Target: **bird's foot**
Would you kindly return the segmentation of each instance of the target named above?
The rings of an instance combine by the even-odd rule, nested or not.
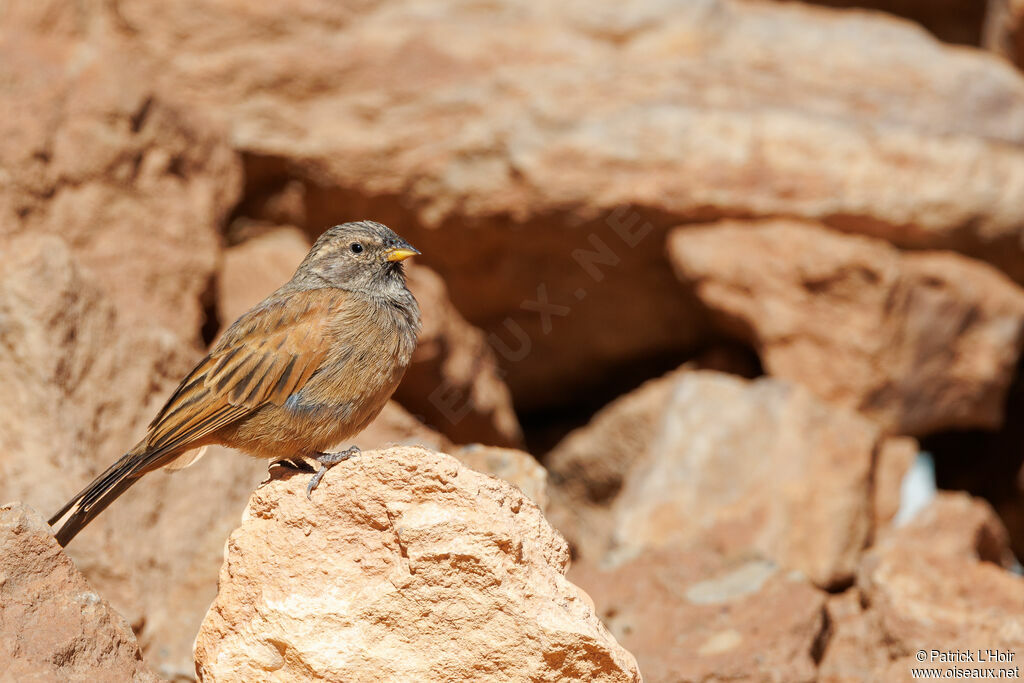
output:
[[[327,470],[339,463],[354,457],[360,453],[360,449],[354,445],[344,451],[333,453],[327,453],[317,452],[313,457],[316,461],[320,463],[320,468],[311,479],[307,487],[307,499],[311,498],[311,493],[318,485]]]

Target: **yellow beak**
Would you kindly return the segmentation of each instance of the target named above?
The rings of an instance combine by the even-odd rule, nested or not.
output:
[[[389,251],[386,255],[387,262],[395,262],[402,261],[412,256],[420,254],[420,252],[414,248],[409,247],[407,248],[396,248]]]

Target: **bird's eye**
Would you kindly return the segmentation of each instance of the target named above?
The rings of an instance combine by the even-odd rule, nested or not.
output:
[[[355,254],[358,254],[362,252],[364,248],[360,243],[352,243],[350,246],[351,251]]]

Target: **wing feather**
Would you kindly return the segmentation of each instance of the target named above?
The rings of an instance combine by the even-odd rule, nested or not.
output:
[[[338,290],[326,289],[290,293],[285,296],[271,297],[243,316],[226,332],[210,354],[184,379],[150,426],[146,444],[155,455],[149,469],[163,466],[163,456],[202,439],[223,427],[249,414],[268,402],[281,405],[293,394],[301,389],[326,358],[330,345],[327,325],[332,313],[344,304],[345,292]]]

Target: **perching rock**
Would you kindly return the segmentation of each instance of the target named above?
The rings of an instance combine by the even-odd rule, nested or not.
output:
[[[468,469],[449,456],[415,447],[366,452],[332,469],[308,501],[305,492],[307,477],[283,469],[253,494],[240,526],[230,537],[217,596],[196,639],[197,671],[204,681],[320,679],[342,681],[376,681],[506,679],[639,681],[634,657],[618,645],[598,619],[587,596],[563,577],[568,565],[567,545],[542,517],[540,510],[514,487]]]
[[[0,681],[41,681],[154,682],[159,680],[145,664],[131,627],[89,584],[53,538],[51,530],[37,512],[19,503],[0,505]]]
[[[516,486],[544,512],[548,508],[547,471],[532,455],[515,449],[484,446],[477,444],[472,444],[452,451],[452,455],[465,465],[477,471],[495,476]]]
[[[818,225],[788,221],[749,222],[729,221],[705,227],[677,229],[670,238],[670,255],[680,276],[695,287],[697,296],[715,315],[721,327],[756,345],[767,373],[803,384],[826,401],[856,410],[875,419],[886,431],[919,436],[941,430],[998,427],[1003,420],[1003,405],[1024,341],[1024,290],[993,268],[949,252],[901,252],[883,240],[840,234]]]

